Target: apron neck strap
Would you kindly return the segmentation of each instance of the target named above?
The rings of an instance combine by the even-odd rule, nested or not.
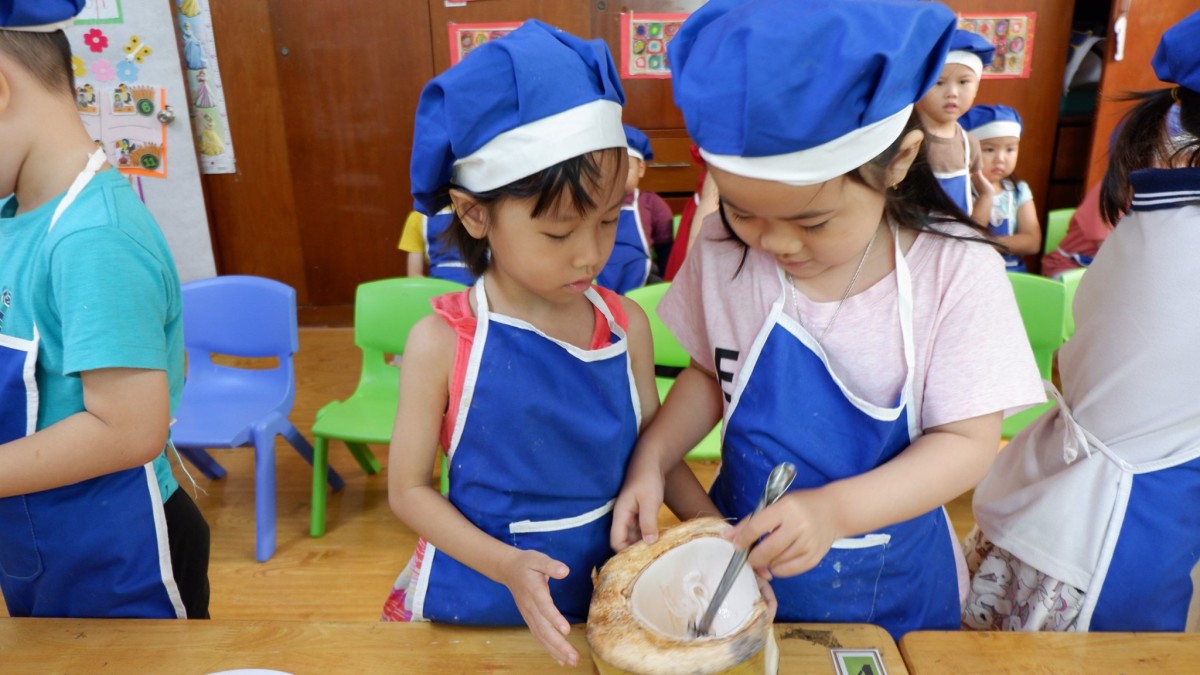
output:
[[[61,217],[103,165],[107,158],[103,149],[97,148],[89,157],[85,168],[78,174],[57,206],[51,220],[48,230],[53,230],[58,221]]]

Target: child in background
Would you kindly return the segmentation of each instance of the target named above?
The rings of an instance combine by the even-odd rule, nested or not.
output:
[[[1018,158],[1022,121],[1016,110],[1005,105],[979,105],[973,107],[961,118],[960,125],[979,142],[981,166],[976,182],[980,210],[989,213],[988,228],[990,237],[1009,251],[1004,256],[1008,272],[1027,272],[1022,256],[1035,254],[1041,250],[1041,229],[1031,191],[1027,183],[1016,178],[1015,169]]]
[[[959,209],[971,215],[976,224],[987,226],[991,210],[976,209],[972,193],[972,178],[979,169],[979,145],[961,127],[958,120],[973,104],[977,94],[983,67],[992,61],[995,49],[987,40],[970,31],[956,29],[943,67],[934,84],[916,106],[925,131],[926,152],[932,169],[942,187]]]
[[[621,121],[623,94],[610,54],[602,41],[585,41],[533,19],[509,35],[487,43],[425,86],[418,105],[412,166],[413,195],[421,211],[433,214],[452,203],[455,216],[449,232],[478,281],[471,289],[434,299],[435,314],[419,321],[408,338],[389,466],[389,499],[394,512],[422,537],[384,607],[383,619],[487,625],[526,625],[559,664],[577,664],[579,655],[565,638],[570,623],[585,621],[592,591],[592,572],[612,554],[608,536],[613,504],[641,425],[658,407],[648,320],[635,303],[591,284],[612,250],[624,198],[628,156]],[[429,484],[439,444],[448,451],[449,499]]]
[[[6,2],[0,20],[0,194],[11,195],[0,202],[0,419],[0,585],[10,616],[164,618],[208,618],[208,527],[195,505],[175,481],[164,449],[169,446],[169,423],[183,386],[180,285],[171,254],[156,224],[125,178],[110,166],[81,123],[75,103],[69,43],[62,30],[84,7],[84,0]]]
[[[447,207],[430,216],[417,211],[411,212],[406,220],[398,248],[407,252],[407,277],[425,277],[424,270],[427,258],[429,263],[429,277],[444,279],[471,286],[477,278],[468,269],[456,247],[450,244],[444,234],[453,224],[453,212],[451,207]]]
[[[1040,380],[1000,256],[940,188],[921,152],[923,133],[913,105],[938,76],[955,24],[955,14],[942,4],[872,0],[710,0],[686,21],[669,46],[675,99],[719,189],[721,228],[706,227],[659,307],[660,316],[694,359],[640,440],[614,514],[613,547],[656,538],[658,509],[664,501],[680,517],[712,513],[735,519],[749,515],[773,465],[788,460],[800,469],[791,491],[775,504],[738,524],[730,535],[740,548],[762,539],[748,557],[755,571],[772,579],[780,621],[871,622],[898,636],[913,629],[954,629],[960,622],[960,549],[941,505],[974,486],[997,455],[1002,411],[1044,401]],[[668,483],[663,480],[724,412],[722,465],[708,498],[697,481]],[[779,62],[817,64],[807,68],[773,69]]]
[[[626,194],[617,229],[615,243],[611,254],[596,280],[599,285],[621,294],[645,285],[653,268],[651,257],[650,230],[646,228],[638,199],[637,182],[644,171],[639,158],[648,153],[652,156],[648,140],[640,131],[627,125],[623,125],[629,157],[628,175],[625,185]]]
[[[1103,216],[1114,221],[1127,209],[1082,279],[1075,299],[1076,333],[1058,354],[1063,393],[1053,392],[1057,404],[1006,445],[993,468],[975,491],[973,507],[978,527],[967,537],[967,554],[973,578],[963,617],[964,626],[986,630],[1183,631],[1194,591],[1190,575],[1200,557],[1200,517],[1195,506],[1200,489],[1200,399],[1194,394],[1200,377],[1200,361],[1194,358],[1200,297],[1195,291],[1195,251],[1200,250],[1200,85],[1200,11],[1165,32],[1151,63],[1158,78],[1176,86],[1139,94],[1140,103],[1130,111],[1112,149],[1100,200]],[[1192,135],[1180,148],[1170,147],[1163,120],[1177,99],[1183,129]]]
[[[708,174],[704,160],[700,155],[698,146],[692,143],[690,150],[693,161],[697,164],[699,171],[696,190],[691,198],[684,206],[675,238],[683,245],[673,245],[665,270],[664,278],[669,281],[674,279],[686,256],[694,244],[705,218],[716,211],[718,202],[717,188]]]
[[[674,239],[674,230],[673,214],[667,203],[657,193],[639,190],[638,185],[646,170],[646,162],[652,160],[654,156],[649,140],[643,132],[626,124],[625,129],[629,156],[629,174],[626,184],[627,206],[636,205],[636,213],[640,221],[644,235],[653,248],[654,259],[658,261],[657,269],[651,271],[651,278],[655,281],[661,281],[662,271],[670,255]]]

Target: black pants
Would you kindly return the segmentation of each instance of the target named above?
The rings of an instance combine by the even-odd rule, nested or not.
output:
[[[208,610],[210,595],[208,572],[210,549],[210,533],[207,523],[191,497],[181,487],[163,504],[168,533],[170,553],[174,578],[188,619],[210,619]]]

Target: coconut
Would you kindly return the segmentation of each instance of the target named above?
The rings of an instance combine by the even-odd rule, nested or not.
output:
[[[639,542],[610,559],[599,572],[589,611],[586,634],[597,670],[603,675],[623,673],[652,675],[738,673],[773,674],[777,671],[778,653],[773,634],[774,611],[761,594],[752,570],[744,566],[715,618],[710,636],[695,638],[688,633],[689,622],[699,622],[734,551],[734,545],[721,535],[732,526],[716,517],[691,520],[663,532],[654,544]]]

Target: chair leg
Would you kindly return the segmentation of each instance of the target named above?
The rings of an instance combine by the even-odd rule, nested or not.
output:
[[[287,440],[311,466],[313,463],[313,447],[307,440],[292,424],[288,423],[282,433]],[[344,486],[344,481],[336,471],[331,466],[327,468],[327,476],[328,482],[333,491],[340,491]]]
[[[179,453],[195,466],[207,477],[214,480],[223,478],[226,474],[226,470],[201,447],[175,446]]]
[[[314,436],[312,459],[313,471],[313,482],[310,521],[310,537],[322,537],[326,529],[326,495],[328,456],[328,439],[321,436]]]
[[[365,444],[361,443],[347,441],[346,444],[349,449],[365,473],[372,475],[376,474],[381,470],[381,466],[378,460]]]
[[[256,432],[254,438],[256,459],[255,464],[256,558],[260,563],[270,559],[276,548],[276,506],[274,434]]]

